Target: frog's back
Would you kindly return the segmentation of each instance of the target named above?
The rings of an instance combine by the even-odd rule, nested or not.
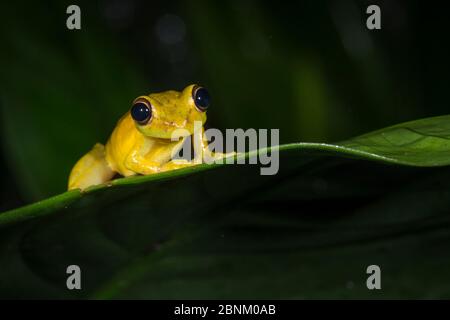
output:
[[[134,175],[135,173],[124,166],[126,159],[135,147],[137,139],[142,138],[135,126],[135,124],[128,111],[118,122],[106,145],[106,159],[111,169],[124,176]]]

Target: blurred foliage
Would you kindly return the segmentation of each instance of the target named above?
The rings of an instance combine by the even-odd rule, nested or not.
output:
[[[77,34],[64,30],[65,18],[65,4],[59,2],[49,6],[37,6],[36,10],[30,11],[22,7],[14,7],[3,10],[1,20],[9,26],[1,30],[5,45],[0,58],[4,63],[1,76],[2,87],[2,122],[4,150],[12,170],[25,194],[32,198],[40,198],[64,191],[69,171],[79,155],[97,140],[104,141],[108,136],[110,129],[132,99],[143,91],[142,81],[128,64],[121,59],[120,51],[113,46],[113,41],[106,36],[99,37],[100,31],[89,24],[89,19],[83,20],[85,29],[93,29],[93,33],[81,31]],[[16,19],[20,15],[27,25]],[[86,11],[96,9],[86,5]]]
[[[280,171],[277,175],[261,176],[256,165],[201,165],[155,175],[124,178],[83,191],[74,190],[19,209],[0,214],[0,263],[2,270],[0,281],[0,298],[176,298],[180,299],[243,298],[344,298],[379,297],[380,293],[366,290],[364,267],[376,262],[383,270],[383,298],[442,298],[450,295],[448,266],[450,262],[448,255],[441,255],[448,243],[449,218],[447,212],[450,201],[449,176],[450,116],[410,122],[374,132],[334,145],[307,143],[280,146]],[[66,290],[66,267],[76,262],[82,271],[82,290]],[[437,168],[420,169],[412,166],[441,166]],[[432,245],[433,249],[423,254],[422,248]],[[413,167],[393,167],[392,163],[409,165]],[[256,151],[245,156],[257,156]]]

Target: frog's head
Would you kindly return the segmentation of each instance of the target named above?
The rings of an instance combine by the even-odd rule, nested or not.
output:
[[[194,122],[199,121],[203,125],[206,120],[206,110],[209,106],[210,102],[210,98],[207,90],[201,86],[195,85],[190,85],[180,92],[174,91],[169,91],[142,96],[136,98],[130,111],[131,116],[135,122],[137,129],[146,136],[157,138],[170,139],[174,131],[178,129],[183,129],[191,135],[194,131]]]

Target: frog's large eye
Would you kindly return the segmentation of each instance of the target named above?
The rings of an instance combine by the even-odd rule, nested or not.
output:
[[[138,124],[142,125],[146,124],[151,120],[152,114],[152,109],[150,104],[147,100],[143,99],[138,99],[140,100],[135,101],[132,107],[130,112],[132,117]]]
[[[193,89],[192,93],[192,97],[194,101],[196,108],[201,112],[203,112],[207,110],[210,104],[210,96],[208,92],[204,87],[196,86]]]

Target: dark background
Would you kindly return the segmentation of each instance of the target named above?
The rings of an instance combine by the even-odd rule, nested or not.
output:
[[[447,14],[443,4],[412,1],[295,1],[284,3],[277,1],[127,1],[19,1],[0,4],[0,77],[2,194],[0,210],[4,210],[65,191],[67,178],[72,165],[96,142],[105,142],[119,117],[129,109],[131,101],[138,95],[169,89],[180,90],[190,83],[200,83],[209,89],[214,102],[208,114],[210,127],[225,128],[280,128],[281,142],[315,141],[332,142],[403,121],[448,113],[449,31]],[[382,29],[371,31],[366,28],[366,9],[369,4],[379,4],[382,12]],[[66,29],[66,7],[74,3],[81,7],[82,29],[73,31]]]

